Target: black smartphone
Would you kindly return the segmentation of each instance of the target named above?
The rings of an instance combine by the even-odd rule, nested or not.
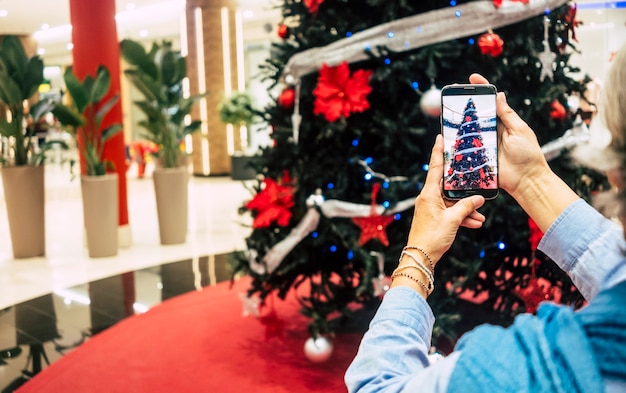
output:
[[[444,141],[444,171],[442,184],[444,198],[456,200],[472,195],[482,195],[487,199],[494,199],[498,194],[498,164],[497,149],[496,90],[495,86],[488,84],[452,84],[444,87],[441,92],[441,128]]]

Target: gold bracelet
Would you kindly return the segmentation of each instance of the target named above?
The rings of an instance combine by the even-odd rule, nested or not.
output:
[[[429,263],[431,267],[431,270],[434,271],[434,267],[435,265],[432,259],[428,253],[426,253],[426,251],[420,247],[416,246],[408,246],[404,247],[403,251],[409,249],[413,249],[417,250],[423,254],[425,256]]]
[[[411,265],[398,266],[393,272],[391,277],[393,278],[394,274],[399,274],[405,270],[412,268],[417,269],[426,275],[426,276],[428,280],[428,287],[430,288],[434,288],[434,280],[433,276],[428,273],[425,268],[411,264]],[[407,273],[403,273],[401,274],[405,274]]]
[[[432,271],[420,260],[414,255],[410,253],[407,251],[402,251],[401,256],[399,263],[401,262],[402,258],[402,256],[406,255],[412,259],[424,272],[426,274],[434,281],[433,271]]]
[[[393,281],[393,279],[399,276],[405,277],[415,282],[423,288],[426,292],[427,296],[431,294],[434,288],[433,286],[429,284],[428,286],[422,282],[422,281],[415,277],[409,274],[402,272],[394,272],[391,277]]]

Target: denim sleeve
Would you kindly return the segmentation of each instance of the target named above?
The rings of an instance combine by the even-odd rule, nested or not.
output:
[[[428,355],[434,319],[431,309],[424,299],[415,291],[407,287],[394,287],[386,293],[382,303],[363,338],[356,356],[346,373],[345,380],[349,392],[400,392],[404,391],[435,392],[445,392],[448,380],[458,356],[454,354],[432,364]]]
[[[548,256],[571,277],[572,281],[587,300],[591,300],[600,290],[610,287],[626,279],[626,265],[624,255],[626,244],[621,226],[606,218],[589,205],[585,201],[580,199],[569,206],[557,219],[546,232],[540,243],[538,248]]]

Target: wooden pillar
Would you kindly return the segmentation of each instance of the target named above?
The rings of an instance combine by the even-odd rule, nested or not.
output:
[[[241,30],[237,28],[241,18],[236,11],[236,3],[232,0],[188,0],[186,7],[187,45],[188,53],[187,60],[191,95],[206,92],[207,96],[195,106],[193,117],[204,121],[201,130],[193,136],[193,151],[192,155],[193,173],[202,176],[231,174],[231,155],[240,148],[239,129],[221,122],[217,107],[224,97],[228,97],[232,92],[245,89],[242,72],[238,72],[239,66],[243,60],[241,44],[237,46],[237,37]]]
[[[70,0],[70,18],[72,26],[73,60],[73,70],[79,79],[83,80],[86,75],[96,76],[98,66],[103,65],[107,67],[111,75],[111,89],[105,100],[109,97],[120,93],[120,56],[115,17],[115,0],[86,1],[82,0]],[[120,242],[120,247],[130,246],[131,240],[128,217],[126,167],[126,154],[124,138],[124,133],[120,132],[109,140],[104,149],[104,159],[113,162],[118,175]],[[121,97],[102,123],[103,129],[114,123],[123,123]]]

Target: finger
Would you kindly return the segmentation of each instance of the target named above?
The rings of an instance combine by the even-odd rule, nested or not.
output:
[[[489,84],[489,82],[486,78],[481,75],[477,73],[474,73],[470,75],[469,78],[470,83],[475,84]]]
[[[441,135],[442,134],[438,134],[435,140],[432,150],[429,165],[428,171],[425,183],[425,188],[426,186],[433,187],[439,187],[443,176],[443,139]]]
[[[484,223],[484,220],[475,220],[468,217],[461,222],[460,226],[465,227],[471,229],[476,229],[481,228]]]
[[[510,130],[514,131],[521,130],[527,127],[527,125],[508,104],[505,94],[502,92],[497,93],[497,103],[496,107],[497,111],[497,115],[499,119],[503,126]]]

